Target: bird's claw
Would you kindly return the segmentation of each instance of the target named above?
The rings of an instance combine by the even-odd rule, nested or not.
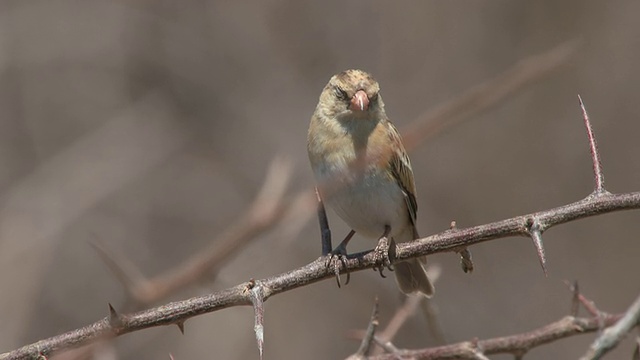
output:
[[[388,236],[384,236],[379,239],[379,241],[377,245],[372,252],[374,252],[375,266],[373,267],[374,271],[378,271],[380,273],[381,277],[386,278],[383,272],[386,267],[390,271],[394,271],[392,263],[392,259],[394,256],[395,250],[395,246],[392,246],[392,242],[390,242]]]
[[[327,255],[327,259],[325,265],[326,268],[332,268],[335,275],[338,287],[340,288],[342,284],[340,276],[340,264],[344,268],[347,276],[344,286],[348,284],[350,280],[350,273],[347,268],[346,259],[347,256],[346,245],[342,243],[339,245]]]

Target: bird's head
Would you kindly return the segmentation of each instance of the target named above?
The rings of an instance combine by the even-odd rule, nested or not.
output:
[[[361,70],[347,70],[333,76],[325,87],[321,95],[319,104],[320,110],[327,116],[339,119],[373,119],[378,118],[378,114],[383,111],[383,105],[382,100],[379,94],[380,88],[378,82],[369,74]]]

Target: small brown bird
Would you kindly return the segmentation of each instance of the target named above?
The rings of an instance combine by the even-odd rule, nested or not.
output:
[[[379,241],[376,251],[390,238],[391,246],[395,246],[394,241],[403,242],[415,240],[419,237],[416,227],[416,192],[411,164],[398,132],[386,115],[378,84],[369,73],[359,70],[347,70],[332,77],[321,93],[319,102],[311,119],[308,137],[308,154],[323,201],[331,208],[356,232]],[[415,259],[394,263],[396,280],[401,291],[406,294],[418,292],[428,297],[433,295],[434,289],[425,272],[425,258]],[[351,237],[347,236],[344,242],[332,253],[346,255],[346,244]],[[383,257],[388,266],[388,244]]]

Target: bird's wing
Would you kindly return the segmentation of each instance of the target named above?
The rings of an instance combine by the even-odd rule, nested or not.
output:
[[[403,145],[398,131],[391,122],[387,122],[390,131],[388,131],[389,138],[396,146],[392,147],[396,150],[390,156],[390,168],[395,179],[405,195],[405,200],[412,224],[414,225],[414,232],[417,218],[417,210],[416,191],[413,173],[410,161],[406,151]],[[417,236],[417,230],[415,235]]]

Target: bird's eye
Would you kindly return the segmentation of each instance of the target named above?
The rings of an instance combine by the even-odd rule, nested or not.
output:
[[[336,86],[334,90],[336,97],[341,100],[346,100],[348,97],[347,92],[342,89],[341,88]]]

